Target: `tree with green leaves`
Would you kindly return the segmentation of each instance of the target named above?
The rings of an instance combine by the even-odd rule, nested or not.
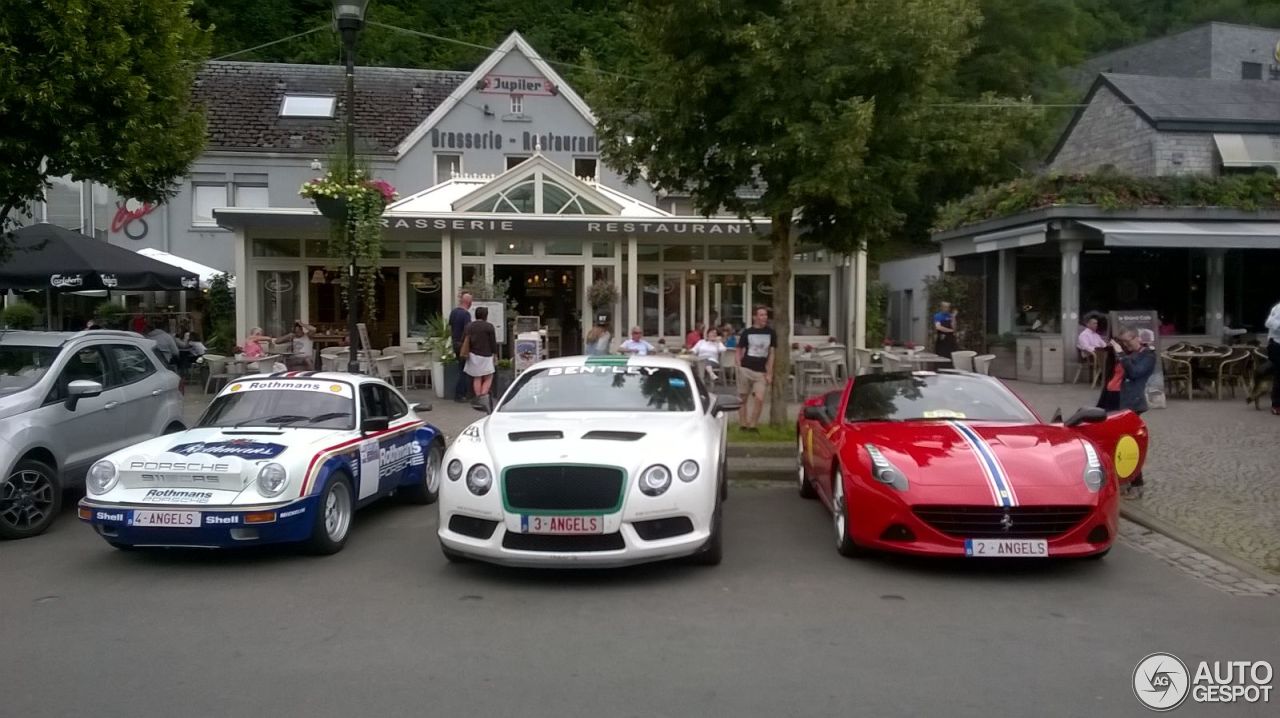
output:
[[[28,0],[5,3],[0,18],[0,168],[0,233],[6,238],[21,213],[42,197],[52,178],[64,176],[104,184],[122,195],[149,202],[160,202],[174,193],[173,179],[184,174],[203,148],[206,132],[202,110],[190,101],[195,74],[205,55],[208,35],[187,16],[188,2],[171,0]],[[0,251],[9,244],[0,240]]]
[[[770,424],[787,423],[786,381],[789,371],[791,263],[796,239],[842,253],[888,241],[904,223],[906,209],[918,206],[920,181],[940,166],[978,176],[1005,159],[1009,124],[1034,113],[1026,111],[992,111],[953,106],[956,64],[972,49],[979,16],[973,0],[756,0],[651,0],[637,4],[629,19],[644,56],[625,77],[605,76],[591,92],[606,160],[625,171],[631,181],[645,180],[663,189],[688,191],[698,209],[707,215],[726,209],[741,216],[762,215],[769,219],[778,350],[770,400]],[[744,200],[743,187],[756,188],[760,199]],[[1007,102],[988,95],[982,102],[1001,106]]]

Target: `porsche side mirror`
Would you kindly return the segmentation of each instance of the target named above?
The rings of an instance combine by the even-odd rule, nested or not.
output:
[[[411,410],[416,413],[421,413],[430,412],[433,410],[433,406],[430,404],[414,403],[410,405]]]
[[[66,406],[69,411],[75,411],[79,400],[85,398],[90,398],[98,396],[103,392],[103,387],[101,383],[89,380],[73,380],[67,384],[67,395]]]
[[[738,396],[718,396],[714,397],[712,408],[712,414],[717,415],[728,412],[737,411],[741,408],[741,401]]]
[[[803,415],[806,420],[817,421],[824,424],[829,423],[830,419],[824,407],[817,406],[804,406]]]
[[[1080,409],[1064,422],[1066,427],[1074,427],[1086,423],[1098,423],[1106,420],[1107,416],[1106,410],[1096,407],[1089,407]]]
[[[384,431],[389,428],[390,420],[388,417],[367,417],[361,423],[361,430],[362,434]]]

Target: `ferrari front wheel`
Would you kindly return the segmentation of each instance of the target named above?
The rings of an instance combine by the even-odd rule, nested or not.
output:
[[[808,499],[812,499],[816,497],[816,493],[808,477],[805,465],[805,455],[803,441],[800,437],[800,432],[798,428],[797,433],[797,449],[796,453],[798,486],[799,494],[802,498]]]
[[[836,533],[836,543],[837,551],[843,556],[852,558],[864,555],[865,551],[854,542],[850,532],[851,524],[849,507],[845,492],[842,471],[837,467],[834,472],[832,483],[832,511],[834,528]]]

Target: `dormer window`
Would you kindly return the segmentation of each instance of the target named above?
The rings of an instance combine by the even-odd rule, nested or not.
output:
[[[284,118],[333,118],[335,113],[336,100],[335,96],[315,95],[285,95],[280,110],[280,116]]]

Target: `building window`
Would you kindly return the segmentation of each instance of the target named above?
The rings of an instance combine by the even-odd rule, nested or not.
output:
[[[279,113],[281,117],[290,118],[330,118],[334,117],[336,102],[335,96],[302,95],[285,95]]]
[[[548,240],[545,245],[545,253],[548,255],[581,256],[583,251],[583,244],[582,240],[570,239],[568,240]]]
[[[300,316],[300,276],[298,272],[258,271],[259,299],[259,313],[262,328],[268,336],[281,336]]]
[[[265,238],[259,238],[252,241],[252,254],[256,257],[301,257],[301,246],[299,240],[293,239]]]
[[[574,158],[574,174],[577,178],[594,180],[598,179],[598,162],[597,158],[583,157]]]
[[[794,280],[794,291],[793,295],[795,324],[793,333],[797,336],[820,336],[825,337],[830,335],[830,295],[831,275],[795,275]]]
[[[753,273],[750,280],[751,290],[751,306],[748,310],[748,317],[753,316],[755,307],[763,306],[770,309],[770,320],[777,321],[773,313],[773,294],[772,275],[768,273]]]
[[[442,291],[442,276],[440,272],[409,272],[407,275],[408,289],[409,331],[411,335],[424,336],[428,333],[428,326],[433,318],[441,316],[444,305]]]
[[[598,258],[613,258],[615,255],[615,246],[613,242],[605,241],[592,242],[592,256]]]
[[[518,116],[523,115],[523,96],[514,94],[510,96],[510,114]]]
[[[435,154],[435,183],[438,184],[447,181],[456,175],[461,175],[462,158],[460,154],[440,153]]]
[[[224,183],[217,184],[197,184],[193,186],[192,213],[192,226],[216,226],[216,222],[213,216],[213,209],[227,206],[227,187]]]
[[[509,240],[504,242],[499,242],[495,253],[501,255],[533,255],[533,245],[531,241],[527,240]]]
[[[1241,62],[1241,76],[1242,80],[1261,80],[1263,67],[1261,63],[1253,62]]]
[[[663,261],[672,262],[682,262],[699,261],[703,259],[703,245],[666,245],[663,251]]]
[[[461,256],[472,256],[481,257],[485,256],[485,247],[483,239],[475,238],[463,238],[461,241]]]
[[[746,318],[746,308],[745,304],[747,283],[745,274],[712,274],[709,276],[708,295],[711,315],[709,319],[714,325],[721,326],[727,323],[732,324],[734,331],[742,329]]]
[[[660,295],[662,286],[659,275],[653,274],[639,275],[639,281],[642,295],[641,300],[642,313],[641,326],[645,336],[659,336],[660,320]]]
[[[506,169],[509,170],[515,167],[529,158],[529,155],[508,155],[506,158]]]
[[[83,183],[73,181],[68,177],[50,178],[51,186],[45,191],[45,221],[60,227],[80,232],[84,226],[84,220],[82,208],[82,193]]]
[[[264,185],[238,185],[234,186],[234,200],[233,205],[237,207],[260,208],[269,208],[268,188]]]

